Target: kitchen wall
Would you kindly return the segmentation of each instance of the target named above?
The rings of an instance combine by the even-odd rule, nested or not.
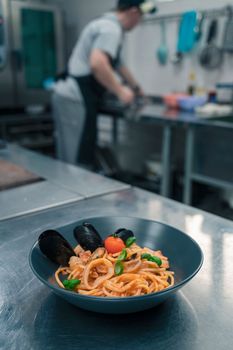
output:
[[[206,29],[208,25],[208,20],[204,26],[204,35],[199,45],[192,54],[186,55],[181,65],[175,65],[170,62],[165,66],[161,66],[158,62],[156,56],[156,51],[160,44],[161,38],[160,21],[151,23],[143,24],[127,36],[125,48],[125,60],[147,93],[159,95],[173,91],[185,90],[187,88],[188,80],[191,71],[194,71],[196,75],[196,83],[198,87],[203,88],[212,89],[217,82],[233,81],[233,55],[224,54],[224,61],[220,69],[209,71],[200,67],[198,59],[201,49],[205,43],[206,37]],[[68,57],[78,36],[85,24],[102,13],[114,7],[116,0],[100,0],[96,1],[90,0],[55,0],[44,0],[44,2],[55,3],[63,9],[65,18],[67,39],[67,45],[66,52]],[[173,2],[158,3],[159,11],[157,16],[183,12],[192,9],[202,9],[220,8],[232,2],[232,0],[177,0]],[[174,20],[166,23],[167,44],[169,48],[169,54],[171,58],[176,51],[178,28],[178,21]],[[217,41],[220,46],[223,35],[225,18],[221,17],[219,21],[220,28]]]
[[[195,72],[196,76],[196,83],[199,88],[210,89],[214,88],[217,82],[233,82],[233,55],[225,54],[222,66],[218,69],[210,71],[202,68],[199,63],[199,57],[201,50],[205,44],[206,40],[206,30],[209,24],[209,19],[204,24],[203,30],[204,34],[202,40],[192,53],[185,56],[182,64],[176,65],[170,62],[165,66],[160,65],[156,57],[156,53],[161,41],[161,30],[159,21],[149,24],[144,24],[139,27],[128,37],[126,47],[127,51],[126,55],[128,63],[132,70],[147,92],[153,94],[163,94],[172,91],[183,91],[187,89],[190,72]],[[177,0],[176,2],[164,4],[163,5],[159,14],[164,15],[168,13],[177,13],[192,9],[192,5],[196,9],[204,9],[221,7],[230,2],[228,1],[187,1]],[[169,51],[169,56],[172,57],[176,50],[178,30],[178,20],[166,21],[166,38]],[[219,20],[219,31],[217,40],[217,44],[221,46],[226,18],[222,17]]]

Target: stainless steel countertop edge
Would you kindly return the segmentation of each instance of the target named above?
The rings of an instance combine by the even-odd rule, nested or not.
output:
[[[43,207],[39,209],[35,208],[30,211],[27,211],[19,213],[12,215],[14,214],[7,216],[4,217],[4,216],[0,218],[0,222],[2,222],[10,220],[17,218],[21,218],[29,216],[33,214],[35,214],[40,213],[44,211],[53,209],[57,209],[61,207],[66,206],[70,204],[73,204],[81,201],[86,199],[84,198],[72,198],[74,199],[70,199],[64,200],[64,202],[63,203],[53,204],[46,206]]]

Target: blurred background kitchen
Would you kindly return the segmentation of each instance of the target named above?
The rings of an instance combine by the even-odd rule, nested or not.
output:
[[[136,99],[131,105],[126,106],[110,95],[105,98],[98,117],[98,142],[96,146],[97,173],[131,184],[227,218],[233,219],[233,4],[232,0],[161,0],[156,2],[158,13],[147,15],[136,29],[127,35],[124,47],[124,60],[147,95]],[[115,0],[60,0],[28,1],[0,0],[0,147],[5,147],[9,143],[15,143],[39,153],[55,158],[55,132],[50,100],[56,76],[64,71],[73,48],[82,30],[89,21],[113,8],[116,4]]]

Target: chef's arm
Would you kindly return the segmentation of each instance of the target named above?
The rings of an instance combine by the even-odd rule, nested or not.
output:
[[[126,66],[123,65],[118,68],[118,72],[120,75],[133,90],[136,94],[144,94],[141,87],[140,86],[135,79],[132,74]]]
[[[121,101],[125,103],[129,103],[133,102],[135,96],[133,91],[120,83],[116,77],[110,63],[109,56],[102,51],[98,49],[94,49],[90,56],[90,66],[93,74],[99,83],[100,83],[108,90],[117,96]]]

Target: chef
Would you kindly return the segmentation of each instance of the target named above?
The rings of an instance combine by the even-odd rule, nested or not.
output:
[[[55,123],[56,147],[58,158],[66,162],[83,166],[90,169],[94,169],[95,165],[95,155],[97,131],[97,123],[98,107],[105,92],[107,91],[115,95],[123,104],[129,104],[133,102],[136,94],[143,93],[139,85],[124,64],[122,57],[122,48],[125,32],[130,31],[138,25],[143,15],[143,14],[155,12],[154,2],[142,0],[118,0],[115,11],[104,14],[103,16],[90,22],[84,29],[79,39],[74,48],[68,63],[68,71],[65,79],[58,81],[55,86],[52,101],[53,111]],[[116,73],[122,78],[123,83],[117,78]]]

